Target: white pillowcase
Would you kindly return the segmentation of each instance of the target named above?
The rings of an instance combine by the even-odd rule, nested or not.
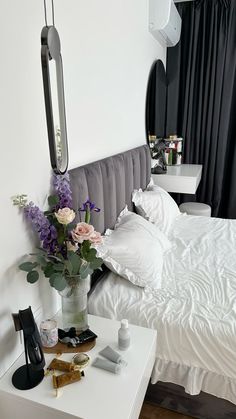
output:
[[[132,200],[134,202],[137,213],[145,218],[154,224],[165,234],[169,233],[173,222],[180,213],[180,211],[176,203],[170,195],[165,190],[158,186],[153,184],[149,184],[146,191],[138,190],[133,191]]]
[[[121,213],[118,219],[114,230],[107,230],[103,239],[103,243],[96,246],[98,254],[103,260],[105,264],[110,270],[127,279],[136,285],[143,287],[147,285],[156,288],[160,288],[163,263],[163,253],[171,247],[171,243],[161,232],[158,228],[140,216],[134,213],[128,211],[126,207]]]

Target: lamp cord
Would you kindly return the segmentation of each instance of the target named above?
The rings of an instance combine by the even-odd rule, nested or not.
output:
[[[47,13],[46,0],[44,0],[44,10],[45,20],[45,24],[48,28],[47,17]],[[54,0],[51,0],[52,14],[52,22],[53,26],[55,26],[54,13]]]

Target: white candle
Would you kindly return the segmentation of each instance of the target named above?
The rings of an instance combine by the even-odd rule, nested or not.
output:
[[[45,319],[47,320],[42,321],[40,325],[40,333],[42,344],[45,347],[52,347],[56,345],[58,341],[58,334],[57,323],[55,320],[49,319]]]

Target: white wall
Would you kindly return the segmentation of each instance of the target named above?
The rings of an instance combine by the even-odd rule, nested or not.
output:
[[[55,0],[55,20],[61,38],[63,59],[70,161],[71,168],[145,143],[145,102],[146,88],[149,70],[154,59],[161,58],[165,62],[165,49],[160,46],[148,32],[148,0]],[[1,297],[0,312],[0,376],[22,351],[18,335],[14,330],[11,313],[31,305],[36,315],[43,310],[44,316],[54,314],[59,303],[56,293],[50,287],[46,280],[34,285],[27,284],[24,274],[16,268],[21,256],[31,251],[33,245],[31,230],[27,228],[21,213],[11,204],[10,197],[18,193],[27,193],[30,199],[41,207],[45,206],[50,183],[50,169],[42,84],[40,56],[40,33],[44,22],[43,1],[21,0],[2,0],[0,17],[1,49],[0,83],[1,159],[1,200],[0,213],[1,229],[0,252],[0,293]]]

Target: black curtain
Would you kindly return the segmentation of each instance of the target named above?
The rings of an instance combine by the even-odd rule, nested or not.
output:
[[[196,201],[208,203],[212,208],[212,215],[227,218],[236,218],[236,71],[236,0],[198,0],[190,2],[179,3],[177,7],[182,19],[182,29],[180,42],[174,47],[168,48],[167,57],[168,98],[167,103],[167,135],[176,134],[184,138],[184,163],[203,164],[203,174],[196,196]],[[181,199],[186,202],[186,196]]]

